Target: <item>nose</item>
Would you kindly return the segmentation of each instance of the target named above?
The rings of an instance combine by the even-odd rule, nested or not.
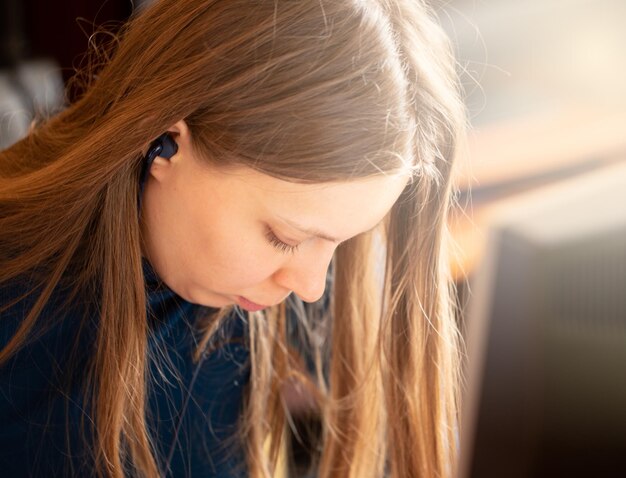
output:
[[[307,257],[300,256],[297,254],[293,256],[289,262],[275,272],[274,277],[274,281],[278,284],[292,291],[301,299],[306,302],[314,302],[320,299],[324,293],[326,282],[326,277],[332,254],[332,253],[324,257],[317,254],[312,254]]]

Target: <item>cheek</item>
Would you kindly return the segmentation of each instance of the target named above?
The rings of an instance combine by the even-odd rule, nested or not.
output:
[[[233,217],[225,218],[214,216],[209,221],[203,220],[203,226],[195,231],[196,240],[191,248],[195,252],[189,256],[189,267],[194,269],[193,278],[196,287],[210,289],[216,292],[227,294],[241,293],[243,289],[251,288],[264,281],[273,274],[276,268],[276,259],[265,239],[259,231],[251,229],[250,225],[244,222],[235,221]]]

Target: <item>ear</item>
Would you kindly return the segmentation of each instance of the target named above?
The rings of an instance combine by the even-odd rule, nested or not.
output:
[[[178,152],[170,159],[159,157],[155,158],[154,163],[158,162],[162,164],[166,161],[169,162],[179,155],[188,157],[191,150],[191,134],[188,126],[182,118],[166,130],[178,145]]]
[[[181,141],[190,146],[191,140],[191,134],[189,128],[184,119],[181,119],[167,129],[167,133],[168,132],[179,142]]]
[[[180,161],[191,157],[191,137],[189,128],[185,121],[181,119],[167,129],[167,131],[176,142],[178,147],[177,151],[170,159],[158,156],[155,158],[150,169],[150,174],[158,180],[162,180]]]

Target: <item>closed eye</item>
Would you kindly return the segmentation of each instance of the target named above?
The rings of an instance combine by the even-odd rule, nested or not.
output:
[[[266,237],[270,244],[280,251],[284,253],[294,253],[298,250],[298,245],[294,246],[288,244],[280,240],[271,229],[272,228],[266,227]]]

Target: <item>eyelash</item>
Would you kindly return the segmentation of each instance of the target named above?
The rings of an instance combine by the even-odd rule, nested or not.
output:
[[[285,243],[279,239],[269,227],[268,227],[266,231],[266,237],[268,240],[275,248],[284,253],[293,253],[297,252],[298,246],[293,246]]]

